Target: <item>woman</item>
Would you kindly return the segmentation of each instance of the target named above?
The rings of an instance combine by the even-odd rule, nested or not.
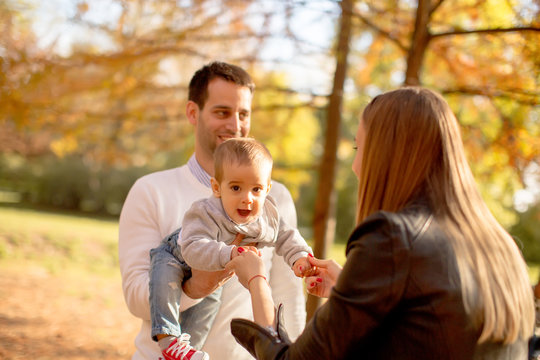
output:
[[[479,195],[465,155],[456,118],[443,98],[432,91],[421,88],[402,88],[376,97],[365,109],[356,136],[357,153],[352,167],[359,180],[358,224],[347,244],[347,260],[343,270],[333,261],[310,260],[317,269],[306,281],[308,292],[330,298],[317,311],[296,342],[290,343],[274,318],[274,307],[263,275],[265,270],[257,256],[249,251],[231,262],[229,268],[235,270],[242,284],[250,290],[256,324],[243,320],[234,320],[230,327],[238,342],[260,359],[527,359],[527,341],[532,334],[534,314],[533,298],[524,261],[512,238],[496,221]]]

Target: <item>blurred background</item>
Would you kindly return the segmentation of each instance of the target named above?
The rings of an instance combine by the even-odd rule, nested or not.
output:
[[[540,4],[539,0],[342,0],[176,0],[3,0],[0,9],[0,268],[17,275],[32,267],[39,279],[64,276],[65,269],[79,269],[81,274],[100,274],[118,283],[116,244],[117,220],[126,195],[135,180],[146,173],[184,164],[193,151],[193,131],[184,114],[188,83],[194,71],[212,60],[230,61],[247,69],[256,81],[251,134],[266,144],[275,158],[274,178],[286,184],[296,202],[300,231],[316,248],[316,255],[344,260],[344,245],[354,225],[357,182],[350,168],[353,156],[353,139],[361,110],[376,94],[405,85],[423,85],[443,94],[460,120],[467,153],[481,192],[496,217],[515,238],[531,268],[531,283],[538,279],[540,252]],[[13,328],[12,314],[0,318]]]

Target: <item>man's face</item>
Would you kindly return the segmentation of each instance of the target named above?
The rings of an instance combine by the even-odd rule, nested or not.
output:
[[[199,149],[212,157],[217,146],[227,139],[235,137],[245,137],[249,133],[252,95],[249,88],[238,85],[220,78],[215,78],[208,84],[208,98],[204,105],[203,109],[199,109],[199,114],[196,126],[196,133]]]
[[[230,218],[237,224],[247,224],[252,222],[258,218],[262,213],[265,200],[271,187],[271,165],[264,165],[260,167],[253,165],[240,165],[236,163],[224,165],[223,178],[219,184],[215,178],[212,178],[212,189],[215,196],[221,198],[224,209]]]

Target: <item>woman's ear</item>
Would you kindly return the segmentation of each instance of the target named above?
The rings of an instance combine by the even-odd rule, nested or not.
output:
[[[220,185],[218,181],[213,177],[209,180],[211,181],[211,186],[213,193],[215,197],[220,198],[221,196],[220,189]]]

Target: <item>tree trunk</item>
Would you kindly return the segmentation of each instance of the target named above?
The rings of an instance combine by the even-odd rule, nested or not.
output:
[[[417,10],[414,30],[407,58],[407,66],[404,85],[420,85],[420,72],[423,62],[425,53],[431,37],[428,26],[431,13],[431,0],[419,0]]]
[[[347,68],[347,61],[351,31],[352,12],[354,0],[342,0],[341,5],[341,13],[339,35],[336,51],[336,67],[332,92],[330,96],[327,115],[324,152],[319,169],[319,180],[315,205],[313,226],[314,232],[314,255],[319,258],[326,258],[328,248],[333,243],[335,232],[335,192],[334,187],[337,164],[337,146],[339,138],[343,91]],[[320,298],[308,294],[307,309],[307,316],[309,320],[320,304]]]

